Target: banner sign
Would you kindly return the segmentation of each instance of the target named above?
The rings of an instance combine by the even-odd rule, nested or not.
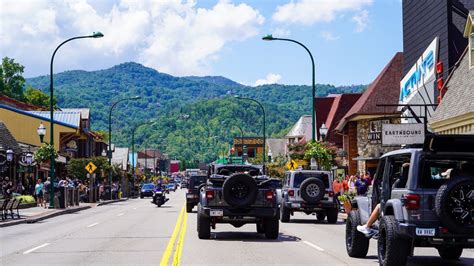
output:
[[[395,145],[418,144],[423,144],[425,136],[424,128],[424,124],[382,124],[382,145]]]
[[[381,142],[381,137],[382,125],[390,123],[390,120],[386,119],[382,120],[374,120],[369,122],[369,126],[368,139],[369,143],[374,144],[380,144]]]

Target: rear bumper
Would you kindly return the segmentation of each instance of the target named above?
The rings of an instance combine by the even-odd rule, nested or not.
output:
[[[474,248],[474,235],[446,233],[441,232],[441,227],[418,226],[413,224],[399,223],[399,235],[405,238],[408,238],[414,240],[415,246],[422,247],[454,246],[457,246],[467,248]],[[416,232],[416,228],[435,228],[435,234],[432,236],[419,236]]]
[[[186,204],[198,205],[196,204],[199,203],[199,194],[190,193],[186,193]]]
[[[216,218],[229,218],[233,220],[252,220],[252,218],[279,218],[279,207],[269,208],[232,208],[226,207],[222,208],[218,207],[201,207],[199,212],[205,216],[210,217],[210,210],[223,210],[223,216]]]
[[[299,211],[303,212],[316,211],[325,210],[323,209],[337,208],[337,204],[334,201],[324,200],[314,204],[304,203],[306,202],[284,202],[284,206],[292,211]]]

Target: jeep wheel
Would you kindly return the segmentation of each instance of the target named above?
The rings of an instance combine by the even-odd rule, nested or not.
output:
[[[346,249],[347,253],[350,257],[363,258],[366,256],[369,248],[369,238],[365,237],[362,233],[357,230],[357,226],[361,224],[359,211],[351,211],[348,216],[346,223],[346,231],[345,235],[346,241]]]
[[[290,209],[284,206],[283,202],[281,205],[281,222],[286,223],[288,223],[290,220]]]
[[[186,211],[187,213],[191,213],[193,208],[193,205],[191,204],[186,204]]]
[[[300,190],[301,196],[306,202],[311,203],[316,203],[320,201],[324,196],[325,192],[325,186],[322,180],[317,178],[312,177],[314,178],[309,178],[305,180],[301,183]]]
[[[441,258],[448,260],[455,260],[459,259],[462,254],[463,250],[463,248],[459,247],[448,247],[444,248],[437,248],[438,250],[438,252]]]
[[[238,173],[230,176],[224,181],[222,190],[224,200],[230,205],[234,207],[241,207],[239,208],[247,207],[254,203],[257,197],[258,193],[258,189],[257,184],[251,176],[247,174]]]
[[[454,177],[440,187],[436,195],[435,204],[435,210],[442,224],[448,228],[452,232],[460,234],[470,234],[474,233],[474,212],[471,211],[474,209],[474,181],[473,177],[459,178]]]
[[[326,209],[327,219],[328,223],[331,224],[336,224],[338,219],[338,214],[339,212],[337,208],[329,208],[331,209]]]
[[[210,219],[201,214],[198,213],[197,226],[198,235],[199,239],[209,239],[210,237],[211,228],[210,227]]]
[[[277,218],[267,218],[269,219],[265,219],[263,223],[264,231],[265,235],[267,239],[277,239],[279,234],[279,219]]]
[[[397,222],[394,216],[384,216],[381,220],[379,229],[378,248],[378,257],[380,265],[385,266],[406,265],[407,259],[410,253],[410,242],[406,240],[399,237],[397,233]]]
[[[324,220],[326,217],[326,213],[324,212],[318,212],[317,214],[316,212],[316,217],[318,221],[324,221]]]
[[[263,222],[258,222],[257,221],[256,226],[257,233],[261,234],[265,233]]]

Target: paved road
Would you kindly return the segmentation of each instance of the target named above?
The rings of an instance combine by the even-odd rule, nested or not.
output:
[[[314,216],[298,215],[288,224],[281,224],[281,234],[278,240],[267,240],[261,235],[255,233],[255,225],[247,225],[237,229],[227,225],[218,225],[217,230],[213,232],[211,240],[198,240],[196,229],[196,213],[186,214],[182,212],[184,203],[184,189],[171,194],[169,202],[160,209],[149,203],[149,199],[139,199],[102,206],[77,213],[65,215],[33,224],[24,224],[0,229],[0,265],[105,265],[109,264],[120,265],[158,265],[166,260],[170,264],[177,261],[184,265],[275,264],[334,265],[377,265],[374,240],[366,259],[353,259],[346,255],[344,243],[344,224],[329,225],[324,223],[316,223]],[[416,249],[414,258],[409,259],[409,265],[447,265],[446,261],[441,260],[434,249]],[[474,250],[468,250],[463,253],[463,259],[452,265],[474,265]]]

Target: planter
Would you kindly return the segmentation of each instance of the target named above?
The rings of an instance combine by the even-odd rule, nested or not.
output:
[[[347,214],[351,212],[352,208],[352,205],[350,200],[346,200],[343,202],[343,206],[344,208],[346,214],[347,212]]]

